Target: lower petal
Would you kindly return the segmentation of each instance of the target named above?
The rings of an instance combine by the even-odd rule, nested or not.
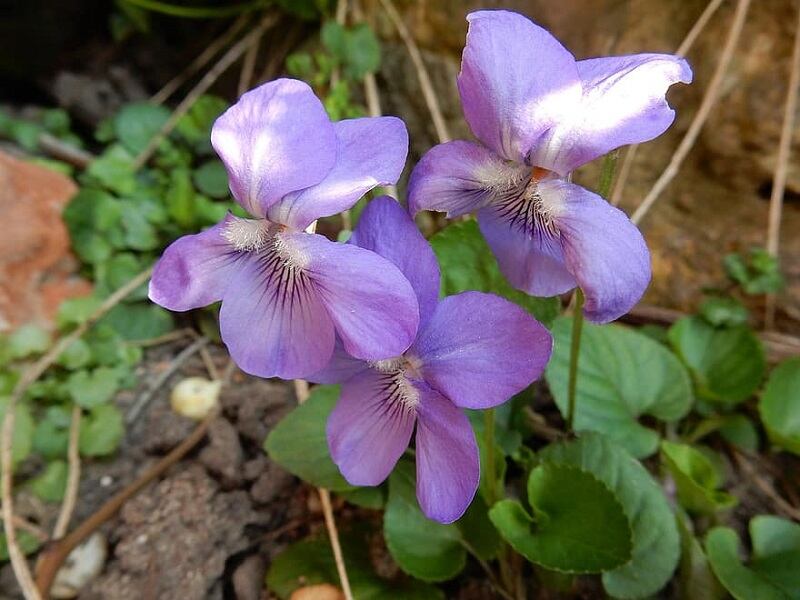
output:
[[[232,216],[228,215],[223,221],[201,233],[181,237],[169,246],[155,265],[149,288],[149,297],[154,302],[172,311],[185,311],[206,306],[220,300],[230,280],[238,270],[243,254],[235,251],[222,235]]]
[[[558,295],[573,289],[576,285],[575,279],[567,270],[561,248],[558,240],[535,228],[531,229],[516,224],[494,206],[488,206],[478,212],[478,222],[481,230],[498,262],[500,270],[512,286],[533,296],[546,297]]]
[[[256,376],[289,379],[305,377],[320,370],[328,363],[334,348],[334,326],[312,282],[305,276],[289,272],[281,259],[262,254],[249,253],[235,277],[229,282],[222,300],[220,315],[221,336],[234,360],[243,371]]]
[[[416,335],[419,319],[418,303],[413,288],[395,265],[373,252],[348,244],[334,243],[319,235],[303,234],[282,235],[287,245],[304,258],[304,271],[312,281],[336,328],[345,350],[354,357],[366,360],[379,360],[397,356],[407,349]]]
[[[446,398],[424,384],[419,384],[420,395],[416,439],[417,495],[423,513],[430,519],[443,523],[451,523],[461,517],[469,506],[477,490],[480,474],[479,454],[473,430],[466,415]]]
[[[416,417],[414,408],[404,402],[393,375],[382,374],[370,369],[350,380],[342,386],[340,399],[328,419],[327,428],[328,443],[332,458],[347,481],[353,485],[370,486],[378,485],[387,478],[397,461],[408,446]]]
[[[368,364],[362,360],[356,359],[347,354],[341,341],[337,336],[335,343],[334,350],[329,362],[323,369],[304,378],[313,383],[326,384],[336,384],[344,382],[368,368]]]
[[[614,320],[627,313],[642,298],[651,278],[650,256],[646,243],[638,229],[622,211],[612,206],[601,197],[579,186],[563,181],[554,181],[547,184],[550,189],[542,192],[560,194],[564,199],[564,209],[556,220],[561,236],[565,263],[578,282],[586,297],[584,312],[588,320],[597,323],[604,323]]]

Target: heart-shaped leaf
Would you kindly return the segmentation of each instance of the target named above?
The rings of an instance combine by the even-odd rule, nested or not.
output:
[[[682,506],[692,513],[712,514],[716,511],[734,506],[737,502],[736,498],[725,492],[717,489],[722,483],[719,471],[709,458],[702,452],[686,444],[663,441],[661,445],[662,460],[669,471],[677,487],[678,498]]]
[[[759,403],[759,413],[772,442],[796,454],[800,454],[800,358],[793,358],[783,362],[772,371]]]

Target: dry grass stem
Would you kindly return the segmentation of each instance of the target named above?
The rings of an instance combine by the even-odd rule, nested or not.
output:
[[[81,407],[75,404],[72,409],[68,448],[68,460],[69,470],[64,499],[52,535],[53,539],[62,538],[68,530],[70,522],[76,506],[79,490],[81,467],[79,448],[79,441],[82,411]]]

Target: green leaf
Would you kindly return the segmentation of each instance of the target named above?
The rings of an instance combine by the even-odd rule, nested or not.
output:
[[[338,386],[315,386],[306,402],[300,405],[280,421],[269,434],[264,445],[265,450],[273,460],[290,472],[313,485],[339,492],[355,489],[344,480],[330,456],[326,434],[326,424],[329,415],[338,400],[339,392]]]
[[[320,29],[320,38],[324,47],[340,62],[344,62],[347,52],[347,30],[335,20],[327,20]]]
[[[227,173],[221,161],[217,160],[211,160],[204,163],[193,172],[193,180],[194,184],[200,192],[214,198],[225,198],[229,196],[228,178]]]
[[[463,517],[456,522],[464,541],[475,554],[484,561],[492,560],[497,557],[502,545],[501,536],[489,518],[489,508],[481,495],[476,495]]]
[[[750,314],[745,306],[738,301],[732,298],[718,297],[713,297],[705,300],[701,305],[699,311],[700,315],[712,325],[716,327],[746,325]]]
[[[672,346],[692,372],[699,395],[708,400],[731,406],[743,401],[752,395],[758,388],[764,376],[765,362],[763,347],[757,336],[749,328],[742,326],[715,328],[699,316],[691,316],[680,319],[669,330],[668,336]]]
[[[114,369],[107,367],[98,367],[91,372],[83,370],[72,373],[67,380],[66,385],[69,395],[75,403],[84,408],[90,409],[110,401],[118,389],[118,378],[117,373]]]
[[[750,452],[758,452],[759,446],[759,434],[757,429],[753,422],[746,415],[734,414],[724,417],[719,427],[719,431],[723,438],[729,442],[740,448]]]
[[[79,444],[80,453],[84,456],[92,457],[107,456],[113,453],[118,446],[124,434],[123,416],[117,407],[112,404],[103,404],[93,409],[83,420],[80,433]]]
[[[135,200],[120,201],[122,213],[122,225],[125,235],[124,240],[126,246],[135,250],[144,251],[157,249],[160,245],[158,235],[151,222],[152,209],[143,202]]]
[[[28,324],[20,327],[8,337],[8,346],[7,350],[11,359],[23,359],[32,356],[44,353],[50,346],[50,334],[40,326],[33,324]]]
[[[546,325],[550,324],[560,311],[560,302],[558,298],[535,298],[512,288],[501,274],[494,257],[480,232],[476,220],[452,223],[432,237],[430,241],[440,265],[442,277],[442,295],[446,296],[470,290],[495,293],[521,306]]]
[[[17,542],[23,554],[30,555],[40,548],[41,543],[35,536],[28,532],[23,530],[17,530]],[[0,530],[0,562],[9,560],[9,557],[7,543],[7,538],[4,532]]]
[[[658,449],[659,433],[639,423],[640,417],[648,415],[665,422],[674,422],[686,415],[693,402],[690,378],[685,368],[667,348],[634,330],[618,325],[594,325],[586,323],[583,330],[579,356],[576,395],[575,430],[580,431],[595,431],[607,435],[637,457],[647,457]],[[548,384],[561,413],[566,414],[568,402],[568,376],[572,320],[567,318],[558,318],[553,325],[554,352],[546,371]]]
[[[96,189],[83,188],[72,199],[64,210],[63,217],[69,231],[73,248],[78,255],[84,262],[97,263],[105,261],[111,255],[111,245],[106,235],[119,224],[122,214],[121,206],[115,198],[107,193]]]
[[[715,527],[706,535],[705,546],[708,558],[714,573],[725,588],[737,600],[789,600],[790,597],[760,574],[742,564],[739,554],[739,540],[735,531],[727,527]]]
[[[47,502],[58,502],[63,499],[66,488],[68,473],[68,467],[66,462],[62,460],[55,460],[48,463],[44,471],[28,483],[31,490],[38,497]]]
[[[324,537],[315,539],[311,538],[292,544],[272,561],[266,577],[267,586],[282,599],[288,599],[296,589],[305,586],[324,583],[340,586],[335,562],[329,540]],[[364,536],[351,533],[345,533],[339,536],[353,595],[357,600],[444,600],[444,596],[440,590],[428,584],[410,579],[395,582],[387,580],[375,574],[368,554],[368,543]]]
[[[26,403],[17,403],[15,407],[14,416],[14,425],[12,439],[12,465],[16,466],[30,454],[32,443],[34,424],[29,408]],[[7,397],[0,397],[0,424],[5,419],[9,398]]]
[[[466,551],[461,542],[461,535],[457,526],[453,524],[445,525],[430,520],[425,517],[418,506],[415,489],[415,467],[410,461],[400,460],[389,478],[389,496],[384,517],[384,535],[388,549],[399,566],[407,573],[419,579],[430,582],[443,581],[453,578],[461,572],[466,563]]]
[[[52,406],[45,411],[44,416],[37,421],[33,434],[32,443],[32,450],[47,459],[52,459],[65,457],[67,452],[69,436],[70,416],[69,411],[62,406]]]
[[[681,541],[681,557],[679,578],[677,583],[678,589],[677,597],[692,600],[721,600],[726,597],[726,593],[714,575],[700,541],[696,538],[692,529],[692,522],[685,513],[679,511],[676,518]]]
[[[86,297],[72,298],[62,301],[58,308],[56,319],[58,328],[63,331],[84,323],[91,315],[95,313],[102,303],[102,300],[94,296],[84,296]]]
[[[384,485],[372,487],[359,487],[349,491],[338,492],[344,499],[354,505],[364,508],[376,510],[383,509],[386,503],[387,490]]]
[[[662,459],[676,484],[678,499],[682,506],[691,512],[703,514],[712,514],[718,510],[729,508],[737,504],[737,499],[733,496],[717,489],[722,484],[720,474],[715,466],[705,454],[687,444],[683,444],[664,441],[660,444]]]
[[[624,564],[632,557],[632,532],[622,507],[609,488],[590,473],[567,464],[550,464],[546,463],[532,470],[528,482],[528,497],[534,513],[532,518],[518,502],[506,499],[493,506],[489,513],[491,520],[514,549],[531,561],[552,570],[571,573],[597,573],[610,570]]]
[[[229,105],[226,101],[218,97],[210,95],[203,95],[195,102],[187,113],[177,123],[176,132],[192,145],[210,145],[210,136],[211,128],[214,122]]]
[[[99,156],[90,163],[85,172],[88,179],[98,183],[103,187],[122,196],[130,195],[136,190],[137,184],[134,165],[134,157],[121,145],[115,144],[110,146]]]
[[[723,259],[723,264],[730,278],[741,285],[746,293],[754,295],[780,292],[786,284],[780,270],[778,259],[762,248],[752,248],[746,259],[738,254],[729,254]]]
[[[108,295],[125,285],[145,268],[137,256],[131,253],[119,253],[103,264],[98,266],[95,273],[98,284],[96,292],[103,295]],[[128,296],[128,300],[141,300],[147,298],[147,283],[143,283]]]
[[[23,120],[14,119],[10,123],[8,129],[8,136],[24,149],[30,152],[34,152],[38,151],[39,143],[39,137],[43,131],[43,127],[38,124]]]
[[[753,518],[750,522],[749,528],[753,549],[753,555],[750,567],[762,576],[781,589],[794,600],[800,599],[800,524],[772,515],[761,515]]]
[[[92,356],[91,350],[88,344],[83,339],[77,339],[70,344],[58,358],[58,364],[69,370],[74,370],[86,366],[90,363]]]
[[[167,192],[165,200],[170,217],[182,228],[188,229],[193,226],[195,218],[195,192],[192,185],[191,176],[191,172],[187,169],[179,168],[172,171],[170,178],[169,188]]]
[[[633,534],[632,559],[627,563],[603,574],[602,579],[606,591],[612,596],[620,598],[638,598],[654,594],[668,582],[677,565],[680,552],[679,536],[673,514],[661,489],[644,467],[627,452],[608,438],[594,433],[586,433],[574,441],[549,446],[540,452],[541,461],[562,465],[571,465],[591,473],[606,485],[614,494],[628,516]]]
[[[771,441],[777,445],[796,454],[800,454],[800,392],[800,356],[784,361],[772,371],[759,403],[759,411],[760,415]]]
[[[138,302],[130,304],[118,304],[103,318],[102,323],[111,326],[124,340],[142,340],[154,338],[170,332],[174,327],[174,321],[172,315],[167,311],[159,306],[146,302]]]
[[[127,150],[135,155],[143,151],[153,137],[157,135],[164,124],[170,118],[170,111],[164,107],[146,102],[126,104],[115,116],[113,120],[113,125],[116,137]]]

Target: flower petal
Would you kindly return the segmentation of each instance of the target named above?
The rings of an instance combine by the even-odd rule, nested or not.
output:
[[[322,384],[336,384],[344,382],[348,380],[357,374],[369,368],[367,362],[351,357],[344,349],[342,342],[337,336],[335,342],[334,350],[330,360],[326,366],[321,370],[304,378],[311,382]]]
[[[512,286],[533,296],[546,297],[558,295],[573,289],[576,285],[575,279],[566,269],[560,244],[554,239],[538,229],[529,230],[516,224],[496,206],[489,206],[480,210],[477,215],[480,228],[498,262],[500,270]]]
[[[560,121],[581,99],[581,86],[574,58],[551,34],[520,14],[499,10],[471,12],[467,17],[469,27],[458,82],[465,117],[474,135],[497,153],[509,160],[524,162],[531,148],[539,137],[549,128]]]
[[[333,124],[338,142],[338,154],[335,165],[321,182],[303,190],[291,193],[270,208],[268,218],[272,221],[288,225],[302,230],[317,218],[333,215],[350,208],[368,191],[379,185],[393,184],[397,181],[404,167],[408,149],[408,136],[404,122],[396,117],[379,117],[344,120]]]
[[[421,395],[417,411],[418,415],[416,439],[417,495],[422,511],[428,518],[443,523],[450,523],[461,517],[469,506],[477,490],[480,473],[479,455],[474,433],[466,415],[446,398],[421,382],[418,386]]]
[[[336,328],[345,350],[352,356],[365,360],[380,360],[397,356],[407,349],[416,335],[419,319],[418,303],[412,287],[396,266],[373,252],[352,245],[332,242],[319,235],[299,233],[281,236],[292,252],[302,257],[305,263],[304,270],[312,281]]]
[[[154,302],[170,310],[177,311],[185,311],[206,306],[220,300],[231,279],[238,270],[242,255],[234,250],[221,234],[233,217],[229,215],[218,224],[198,234],[184,236],[169,245],[155,265],[149,288],[149,298]]]
[[[312,281],[307,276],[288,273],[282,258],[260,253],[248,253],[239,270],[229,283],[222,299],[220,314],[220,326],[221,336],[237,365],[247,373],[262,377],[279,377],[285,379],[305,377],[320,370],[329,362],[334,346],[334,325]]]
[[[268,208],[288,193],[319,183],[332,168],[336,159],[337,145],[335,132],[322,104],[306,83],[291,79],[277,79],[246,93],[215,122],[211,134],[211,143],[227,169],[232,194],[242,207],[254,216],[264,217]]]
[[[576,168],[621,146],[648,141],[662,134],[673,123],[675,112],[668,104],[665,97],[668,88],[677,82],[690,83],[692,79],[691,69],[685,60],[676,56],[660,54],[639,54],[626,56],[599,58],[579,61],[577,65],[583,88],[583,100],[572,115],[550,131],[536,146],[530,158],[532,163],[555,171],[563,175]]]
[[[358,246],[374,252],[396,265],[414,289],[419,305],[420,321],[424,322],[433,312],[438,302],[440,283],[440,272],[436,257],[430,245],[422,235],[412,219],[397,201],[387,196],[382,196],[369,202],[361,215],[349,242]]]
[[[493,152],[480,144],[459,140],[437,145],[429,150],[416,165],[409,180],[408,195],[409,210],[413,216],[423,210],[446,212],[448,218],[453,218],[472,212],[487,204],[491,196],[490,189],[493,183],[499,182],[517,170]]]
[[[393,376],[381,374],[371,369],[347,381],[342,387],[340,399],[328,419],[327,430],[328,443],[332,458],[347,481],[353,485],[376,486],[387,478],[397,461],[408,446],[416,418],[415,411],[403,402],[398,396]]]
[[[583,312],[590,321],[598,323],[609,322],[625,314],[641,299],[651,279],[650,254],[641,233],[624,212],[612,206],[599,196],[579,186],[560,180],[553,180],[539,186],[543,194],[560,194],[564,200],[564,211],[555,219],[560,232],[565,264],[587,297]]]
[[[464,408],[481,409],[497,406],[524,389],[541,375],[550,357],[553,339],[547,329],[520,307],[496,295],[477,292],[466,292],[442,299],[426,328],[422,330],[409,352],[421,360],[421,376],[431,386],[446,396],[456,405]]]

